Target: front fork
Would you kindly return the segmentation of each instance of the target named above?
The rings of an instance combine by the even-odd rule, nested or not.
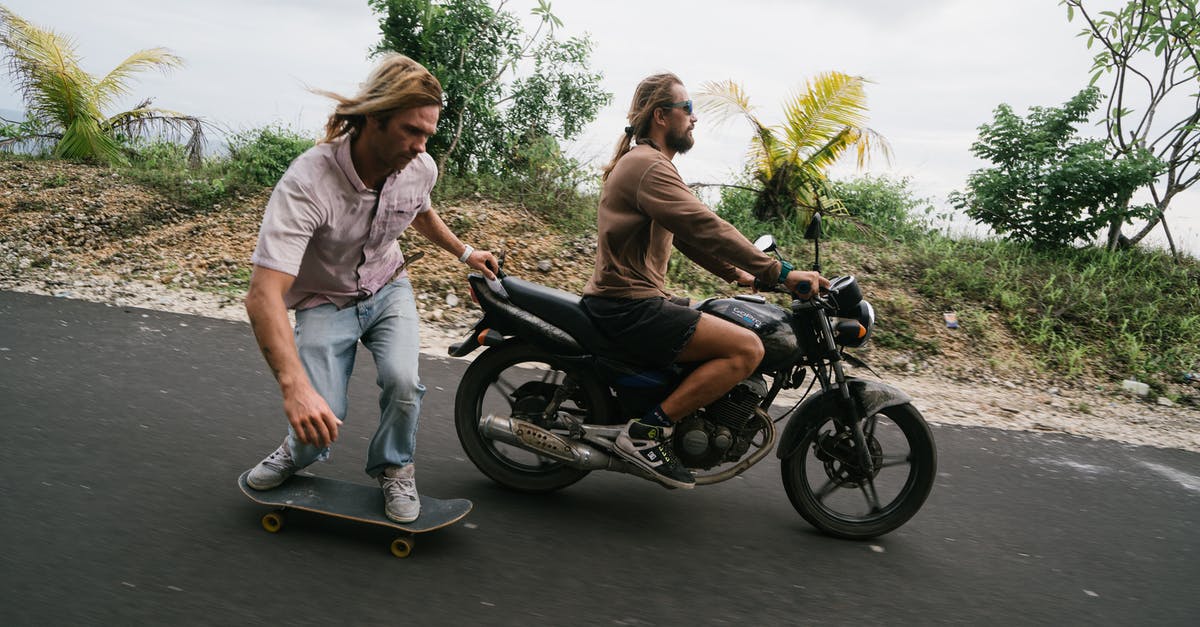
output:
[[[826,310],[818,310],[816,314],[820,327],[825,360],[829,363],[833,375],[831,379],[825,372],[817,373],[826,389],[837,389],[839,410],[836,419],[840,427],[850,430],[858,456],[858,465],[864,479],[864,486],[873,498],[874,494],[873,478],[874,474],[873,461],[863,428],[864,412],[847,384],[847,378],[841,353],[836,344],[831,321]]]

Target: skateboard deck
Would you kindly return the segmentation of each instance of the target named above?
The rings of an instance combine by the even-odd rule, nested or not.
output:
[[[420,494],[421,508],[419,518],[409,523],[394,522],[385,515],[383,495],[379,487],[302,474],[295,475],[276,488],[261,491],[251,488],[246,481],[247,471],[238,478],[239,489],[252,501],[279,509],[264,516],[261,521],[265,530],[273,533],[281,530],[284,522],[283,513],[289,509],[299,510],[391,528],[404,533],[392,542],[391,552],[398,557],[407,557],[413,549],[416,534],[436,530],[450,525],[464,518],[473,508],[472,502],[465,499],[440,499]]]

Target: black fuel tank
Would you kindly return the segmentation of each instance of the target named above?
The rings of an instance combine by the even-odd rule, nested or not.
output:
[[[741,297],[706,300],[699,305],[698,310],[716,316],[752,330],[761,338],[765,351],[764,358],[759,368],[760,372],[777,370],[793,363],[799,355],[798,342],[791,324],[792,315],[789,310],[766,302],[759,297]]]

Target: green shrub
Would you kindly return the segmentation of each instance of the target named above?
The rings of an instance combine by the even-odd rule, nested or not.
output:
[[[129,163],[139,169],[144,170],[181,171],[188,168],[186,149],[182,144],[166,141],[137,142],[129,146]]]
[[[196,212],[208,211],[230,198],[266,186],[274,185],[293,160],[316,142],[287,129],[275,125],[234,134],[229,140],[229,156],[205,159],[198,168],[189,168],[185,147],[176,143],[161,141],[132,143],[128,148],[129,164],[122,171],[131,178],[156,190]]]
[[[753,209],[757,194],[751,190],[734,187],[726,187],[721,189],[720,196],[714,208],[716,212],[720,217],[728,222],[744,235],[752,239],[763,233],[768,233],[777,228],[774,223],[763,221],[755,217]]]
[[[192,168],[188,166],[185,146],[167,141],[134,142],[127,147],[128,165],[119,166],[121,173],[131,179],[158,191],[168,198],[194,212],[206,212],[241,189],[237,184],[229,179],[222,160],[206,159],[199,168]]]
[[[294,159],[315,144],[314,140],[300,135],[292,130],[279,126],[267,126],[231,135],[229,142],[228,170],[233,177],[241,181],[262,186],[273,186],[283,174]]]
[[[908,178],[896,180],[883,176],[876,177],[864,176],[849,180],[830,182],[833,195],[839,199],[841,207],[827,212],[823,217],[824,237],[832,240],[869,241],[876,242],[880,239],[911,241],[919,239],[929,232],[928,217],[934,211],[929,199],[917,197],[909,187]],[[759,195],[755,190],[740,186],[722,187],[720,198],[714,207],[718,214],[750,239],[765,233],[772,233],[784,248],[803,246],[804,225],[782,220],[766,221],[756,218],[755,205]]]
[[[831,182],[834,195],[841,200],[845,210],[845,215],[830,214],[825,222],[827,234],[833,238],[859,239],[859,235],[864,233],[881,238],[905,241],[918,239],[929,232],[928,217],[934,212],[930,199],[917,197],[909,187],[909,178],[894,179],[884,176],[862,176],[849,180]]]

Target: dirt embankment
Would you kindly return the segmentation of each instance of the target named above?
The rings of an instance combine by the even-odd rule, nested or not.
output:
[[[237,200],[203,213],[126,179],[106,168],[44,161],[0,160],[0,288],[244,320],[240,300],[267,192]],[[888,382],[910,393],[930,421],[1061,432],[1133,443],[1200,451],[1200,411],[1193,406],[1157,404],[1121,393],[1117,383],[1085,378],[1060,379],[1036,372],[1017,343],[998,328],[970,335],[946,329],[939,312],[925,305],[919,296],[869,280],[874,268],[889,261],[885,256],[859,253],[846,266],[862,280],[868,297],[882,304],[880,325],[888,325],[888,314],[906,313],[913,334],[936,340],[937,354],[916,354],[873,346],[864,356]],[[476,247],[506,252],[506,270],[511,274],[570,291],[579,291],[590,274],[595,247],[594,237],[567,238],[554,234],[537,215],[521,208],[478,199],[435,207],[453,230]],[[400,243],[407,251],[424,250],[428,255],[411,269],[422,317],[425,349],[444,356],[446,345],[462,337],[478,315],[466,289],[465,268],[416,234],[405,234]],[[1200,388],[1183,392],[1200,396]]]

